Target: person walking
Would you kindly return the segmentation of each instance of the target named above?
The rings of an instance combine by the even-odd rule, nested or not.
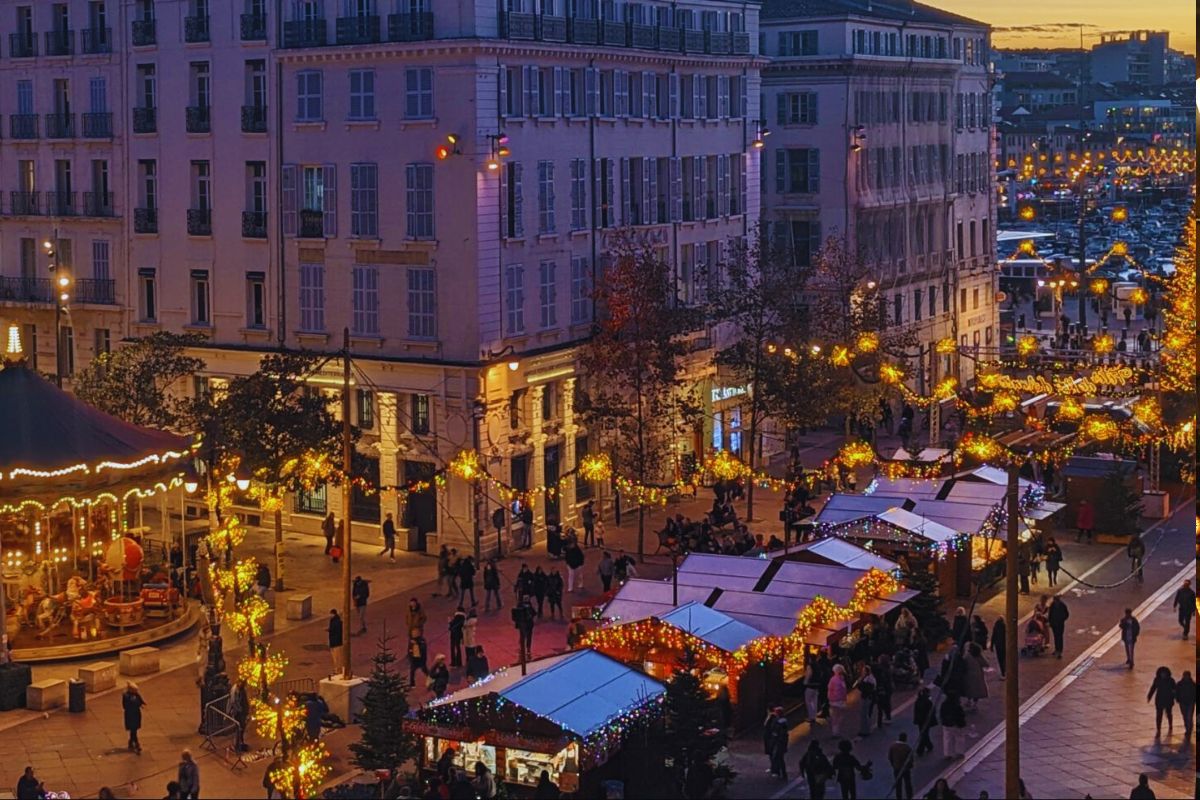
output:
[[[359,628],[356,633],[358,636],[367,632],[366,609],[370,594],[369,581],[360,576],[355,576],[352,586],[351,592],[353,601],[359,624]]]
[[[1166,716],[1168,725],[1168,736],[1173,732],[1173,711],[1176,700],[1177,685],[1168,666],[1159,666],[1147,696],[1147,704],[1153,699],[1155,704],[1156,730],[1156,738],[1161,737],[1161,728],[1164,715]]]
[[[459,575],[460,557],[456,548],[450,548],[447,560],[447,570],[448,594],[451,598],[458,594],[459,590]]]
[[[429,672],[428,678],[429,688],[433,691],[434,697],[439,699],[446,694],[450,679],[450,675],[449,670],[446,665],[446,657],[442,654],[438,654],[435,658],[434,663]]]
[[[450,551],[448,545],[442,544],[439,550],[437,561],[437,591],[433,593],[434,597],[440,596],[447,588],[450,575]]]
[[[874,708],[876,716],[876,727],[880,728],[886,723],[890,724],[892,716],[892,698],[894,689],[891,660],[887,653],[880,653],[872,670],[876,685],[874,701]]]
[[[842,739],[837,746],[838,751],[832,760],[832,765],[841,793],[842,800],[857,800],[857,778],[861,775],[864,779],[868,779],[870,766],[869,762],[865,764],[859,761],[853,753],[853,743],[847,739]]]
[[[845,735],[845,715],[848,690],[845,679],[845,667],[840,664],[833,664],[832,673],[828,681],[826,690],[830,711],[830,726],[831,734],[838,737]]]
[[[1045,547],[1044,554],[1046,561],[1047,571],[1049,583],[1051,587],[1057,586],[1057,578],[1060,570],[1063,557],[1061,548],[1053,537],[1049,537]]]
[[[467,663],[470,664],[470,656],[477,646],[477,635],[478,617],[475,609],[471,609],[467,613],[465,621],[463,625],[463,645],[466,655]]]
[[[1006,673],[1007,631],[1006,624],[1003,617],[997,617],[992,627],[991,634],[990,648],[996,655],[997,664],[1001,679],[1005,679]]]
[[[477,645],[467,656],[467,666],[466,673],[469,678],[473,680],[479,680],[487,676],[490,672],[489,661],[482,646]]]
[[[531,580],[531,590],[533,601],[536,601],[536,612],[538,619],[542,618],[544,611],[545,600],[548,588],[548,578],[541,565],[538,565],[534,571]]]
[[[833,776],[833,766],[823,751],[818,740],[814,738],[810,741],[807,749],[799,762],[799,768],[807,783],[810,800],[824,800],[827,781]]]
[[[322,523],[322,532],[326,542],[324,553],[327,556],[331,554],[337,529],[334,513],[330,510]]]
[[[770,774],[787,782],[786,755],[789,737],[789,727],[782,707],[775,707],[774,712],[774,719],[770,722],[771,728],[771,733],[769,745],[770,767]]]
[[[1177,610],[1178,620],[1183,630],[1182,640],[1189,639],[1191,622],[1196,613],[1196,593],[1191,587],[1190,579],[1184,581],[1181,587],[1174,596],[1173,603],[1173,608]]]
[[[1120,637],[1126,653],[1126,665],[1131,670],[1134,666],[1134,655],[1135,647],[1140,631],[1140,623],[1133,615],[1132,609],[1126,608],[1123,616],[1119,622]]]
[[[933,701],[930,690],[927,686],[921,686],[914,704],[913,715],[914,723],[918,730],[918,743],[915,755],[920,756],[933,751],[934,747],[930,734],[932,727],[936,726],[937,720]]]
[[[457,572],[459,583],[459,605],[465,605],[465,598],[469,593],[472,607],[478,606],[474,591],[476,568],[472,556],[466,556],[459,561]]]
[[[254,590],[255,594],[260,598],[264,598],[271,585],[271,576],[269,567],[264,563],[261,562],[256,572]]]
[[[570,541],[567,546],[564,553],[564,560],[568,568],[567,585],[567,592],[574,593],[583,589],[582,568],[585,562],[585,555],[576,541]]]
[[[184,749],[181,754],[181,760],[178,766],[177,781],[180,786],[180,794],[181,800],[199,800],[200,794],[200,777],[199,768],[189,749]]]
[[[1130,560],[1131,566],[1131,573],[1135,573],[1138,584],[1144,583],[1144,559],[1146,551],[1145,544],[1140,535],[1136,534],[1131,537],[1127,547],[1127,555]]]
[[[603,593],[606,593],[610,591],[615,571],[615,564],[609,551],[604,551],[597,570],[602,586]]]
[[[1176,700],[1179,706],[1182,719],[1184,726],[1185,738],[1189,740],[1193,733],[1196,702],[1196,685],[1190,670],[1185,670],[1176,684]]]
[[[970,621],[967,616],[965,608],[960,606],[956,610],[951,623],[951,637],[954,644],[961,647],[970,635]]]
[[[384,540],[384,545],[379,555],[389,554],[390,560],[395,561],[395,556],[396,528],[393,519],[392,512],[387,512],[382,527],[382,532]]]
[[[448,622],[450,644],[450,667],[459,667],[463,666],[463,642],[465,625],[467,618],[464,608],[460,604]]]
[[[595,546],[596,542],[595,535],[595,527],[596,517],[594,505],[594,500],[588,500],[581,512],[582,523],[584,528],[584,547]]]
[[[948,693],[943,700],[938,716],[942,728],[943,740],[943,756],[948,759],[955,759],[963,755],[963,732],[967,725],[965,713],[960,701],[959,696],[955,693]]]
[[[986,650],[988,646],[988,629],[983,619],[979,614],[972,617],[971,630],[971,642],[978,644],[980,648]]]
[[[494,596],[497,610],[502,607],[502,603],[500,595],[500,577],[495,558],[489,558],[483,570],[483,584],[485,592],[485,613],[490,611],[492,599]]]
[[[989,696],[985,675],[985,670],[988,666],[982,650],[977,643],[972,642],[967,645],[966,653],[963,657],[965,667],[964,674],[964,686],[963,695],[971,709],[976,708],[980,700],[985,699]]]
[[[1156,795],[1149,785],[1149,776],[1145,773],[1140,773],[1138,779],[1138,784],[1130,791],[1129,800],[1156,800]]]
[[[858,689],[860,695],[859,710],[859,727],[858,736],[866,738],[871,732],[871,718],[876,697],[877,683],[870,666],[864,663],[860,665],[858,678],[853,687]]]
[[[128,749],[140,755],[142,749],[138,737],[138,732],[142,724],[142,709],[146,704],[136,683],[128,682],[125,691],[122,695],[122,705],[124,720],[124,726],[128,733]]]
[[[480,800],[493,800],[497,795],[497,787],[496,782],[491,772],[484,763],[477,761],[474,766],[475,778],[472,783],[473,788],[475,789],[476,795]]]
[[[535,612],[529,601],[528,596],[523,595],[517,606],[513,608],[511,613],[513,623],[519,634],[519,646],[526,660],[531,659],[532,638],[535,621]]]
[[[1082,541],[1085,535],[1089,544],[1092,542],[1094,526],[1094,511],[1089,501],[1085,498],[1080,500],[1077,510],[1076,516],[1077,542]]]
[[[408,648],[409,674],[409,682],[410,688],[416,688],[415,677],[418,670],[428,677],[429,673],[427,665],[427,643],[420,628],[412,628],[410,632],[410,636]]]
[[[250,710],[250,701],[246,681],[240,679],[234,683],[231,689],[227,708],[229,716],[236,722],[235,737],[235,747],[238,753],[249,749],[245,742],[245,731],[248,721]]]
[[[336,609],[331,609],[327,629],[327,641],[333,670],[331,674],[335,674],[342,668],[342,659],[341,654],[344,641],[343,637],[344,631],[343,621]]]
[[[549,604],[550,612],[552,619],[555,615],[555,611],[560,620],[564,618],[563,607],[564,580],[562,576],[561,571],[556,569],[554,572],[549,574],[546,579],[546,597]]]
[[[816,669],[812,659],[806,659],[803,681],[806,718],[810,725],[810,733],[816,732],[817,718],[820,708],[820,689],[818,685]]]
[[[912,747],[908,743],[906,733],[900,732],[896,740],[889,748],[887,755],[893,774],[893,786],[895,790],[897,800],[912,800],[913,794],[912,772],[914,763],[914,756]]]
[[[1056,658],[1061,659],[1064,647],[1065,625],[1070,613],[1065,602],[1056,594],[1051,601],[1047,614],[1047,619],[1053,635],[1054,643],[1054,653]]]
[[[329,553],[332,564],[338,564],[344,552],[345,534],[346,519],[342,518],[336,525],[334,543]]]
[[[423,635],[423,631],[428,619],[425,611],[422,607],[420,601],[415,597],[410,598],[408,609],[406,612],[406,628],[412,633],[415,629],[419,635]]]

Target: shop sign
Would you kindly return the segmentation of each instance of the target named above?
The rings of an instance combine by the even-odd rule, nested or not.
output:
[[[718,387],[711,389],[711,402],[716,403],[735,397],[746,395],[749,391],[749,384],[740,386]]]

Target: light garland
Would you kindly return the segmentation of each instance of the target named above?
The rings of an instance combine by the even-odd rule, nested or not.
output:
[[[608,481],[613,475],[611,461],[608,454],[587,454],[579,461],[579,474],[587,480],[594,482]]]

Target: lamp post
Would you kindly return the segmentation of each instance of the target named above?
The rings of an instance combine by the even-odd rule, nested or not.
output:
[[[352,581],[351,574],[352,526],[352,504],[353,500],[351,479],[352,469],[353,440],[351,422],[350,386],[351,382],[350,333],[346,326],[343,337],[343,381],[341,401],[343,436],[343,536],[342,547],[343,611],[342,615],[344,629],[348,633],[348,627],[351,623],[351,597]],[[349,680],[352,676],[351,637],[344,634],[342,650],[342,679]]]
[[[43,247],[50,262],[48,266],[48,270],[51,276],[51,290],[55,306],[55,321],[54,325],[55,337],[55,383],[58,388],[62,388],[62,376],[64,371],[63,342],[61,323],[62,316],[71,298],[70,291],[72,280],[65,270],[60,270],[60,264],[56,261],[57,255],[56,245],[57,239],[57,229],[55,229],[53,241],[47,240],[43,242]]]

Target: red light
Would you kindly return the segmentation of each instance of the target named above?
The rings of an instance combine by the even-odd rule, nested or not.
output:
[[[446,160],[451,154],[451,148],[445,145],[439,145],[435,151],[436,156],[438,160]]]

